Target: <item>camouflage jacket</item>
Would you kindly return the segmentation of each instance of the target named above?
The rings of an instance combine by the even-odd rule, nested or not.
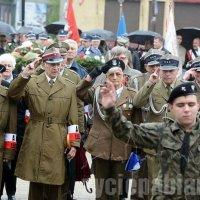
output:
[[[200,162],[200,123],[198,119],[197,122],[190,134],[190,142],[188,162],[187,163],[184,174],[182,174],[180,169],[181,149],[185,133],[180,127],[177,122],[170,120],[164,122],[158,123],[146,123],[139,125],[134,125],[123,116],[120,111],[115,108],[110,108],[105,111],[106,117],[110,124],[111,123],[114,134],[117,138],[129,144],[136,145],[142,148],[146,147],[147,148],[156,150],[158,158],[160,159],[160,165],[158,176],[154,181],[153,194],[154,199],[167,199],[164,197],[169,196],[168,200],[169,199],[191,199],[191,198],[186,195],[200,195],[197,190],[198,188],[197,184],[200,177],[200,172],[199,168]],[[199,197],[195,196],[192,199],[199,199]],[[183,185],[186,193],[186,194],[183,193]],[[189,191],[188,186],[190,189]]]

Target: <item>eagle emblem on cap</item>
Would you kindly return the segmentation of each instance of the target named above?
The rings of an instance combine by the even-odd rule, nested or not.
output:
[[[113,66],[117,66],[117,60],[115,58],[113,61],[112,59],[112,64]]]
[[[191,85],[191,88],[194,92],[195,88],[195,85]]]
[[[186,91],[186,88],[184,87],[181,88],[182,91]]]

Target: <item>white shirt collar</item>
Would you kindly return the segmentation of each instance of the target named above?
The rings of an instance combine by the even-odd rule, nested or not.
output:
[[[121,87],[120,88],[116,90],[116,94],[118,98],[120,97],[123,89],[123,86]]]
[[[48,77],[49,76],[45,73],[48,83],[51,79],[52,78]],[[54,79],[52,79],[54,82],[54,84],[57,78],[56,76]]]

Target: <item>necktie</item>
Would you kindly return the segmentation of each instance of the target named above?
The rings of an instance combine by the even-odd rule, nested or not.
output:
[[[54,81],[55,80],[51,79],[49,81],[50,86],[52,87],[54,83]]]
[[[181,153],[180,166],[180,170],[182,175],[186,174],[185,173],[185,170],[187,165],[189,153],[189,149],[190,145],[189,146],[190,140],[190,133],[185,133],[185,134],[181,148]]]
[[[166,86],[167,92],[167,96],[169,97],[171,93],[171,86],[169,85]]]

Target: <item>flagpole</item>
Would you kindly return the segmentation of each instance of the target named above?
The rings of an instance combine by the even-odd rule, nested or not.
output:
[[[123,6],[124,0],[118,0],[118,2],[120,6],[120,10],[119,13],[121,17],[123,13]]]

